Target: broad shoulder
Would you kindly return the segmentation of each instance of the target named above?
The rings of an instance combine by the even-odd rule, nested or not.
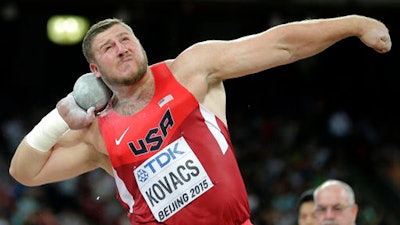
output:
[[[198,101],[202,102],[207,93],[208,86],[207,75],[203,72],[201,68],[196,69],[196,65],[194,65],[192,61],[189,61],[181,58],[177,58],[172,60],[171,59],[164,61],[171,72],[177,81],[196,97]]]
[[[208,76],[208,67],[212,66],[211,59],[213,55],[211,50],[205,50],[209,47],[203,43],[197,43],[182,51],[176,58],[165,60],[171,72],[177,77],[186,76],[194,77],[192,76]]]
[[[195,54],[185,55],[180,54],[176,59],[165,61],[176,80],[190,92],[191,92],[198,102],[215,114],[223,121],[226,122],[225,107],[225,92],[223,82],[223,80],[217,76],[214,76],[216,71],[212,69],[216,65],[211,61],[207,62],[203,60],[202,62],[196,60],[196,57],[188,57],[191,56],[195,56]]]

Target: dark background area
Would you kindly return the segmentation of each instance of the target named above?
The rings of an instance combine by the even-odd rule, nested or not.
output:
[[[349,3],[345,4],[319,3],[292,3],[288,1],[231,1],[212,2],[206,1],[182,1],[178,2],[162,1],[86,1],[80,2],[62,1],[52,2],[35,0],[13,4],[17,10],[15,18],[0,21],[4,32],[1,38],[6,54],[2,59],[5,82],[10,89],[15,90],[12,98],[5,98],[7,105],[12,105],[18,109],[23,104],[24,108],[48,103],[52,104],[70,90],[77,77],[89,70],[81,51],[80,44],[72,46],[59,46],[52,43],[46,38],[46,21],[53,14],[76,14],[86,16],[93,23],[105,17],[123,17],[130,23],[147,51],[150,63],[174,57],[181,51],[195,42],[210,39],[230,39],[264,30],[275,24],[307,18],[329,17],[355,13],[375,17],[385,22],[390,29],[394,42],[393,51],[384,55],[377,54],[354,38],[344,40],[321,54],[310,59],[287,66],[270,70],[259,76],[254,76],[236,81],[229,81],[227,87],[243,86],[240,91],[227,91],[233,95],[234,101],[230,104],[251,104],[263,98],[268,100],[269,104],[276,104],[280,107],[293,107],[285,101],[294,101],[302,95],[325,97],[339,105],[353,108],[364,113],[394,112],[399,80],[396,75],[395,61],[398,55],[395,39],[398,34],[398,25],[396,18],[399,6],[387,4],[377,5]],[[0,94],[9,96],[9,90],[5,87]],[[247,92],[257,92],[242,95],[243,89]],[[378,110],[383,107],[389,110]]]
[[[22,135],[32,128],[45,113],[54,107],[57,101],[71,91],[75,80],[89,70],[82,53],[80,44],[71,46],[59,46],[52,43],[46,38],[46,21],[53,14],[75,14],[85,16],[93,23],[108,17],[120,17],[130,24],[146,50],[150,63],[174,57],[195,42],[210,39],[231,39],[265,30],[274,25],[301,19],[331,17],[352,14],[360,14],[377,18],[386,24],[392,37],[392,51],[382,55],[364,46],[356,37],[345,39],[318,55],[292,64],[271,69],[252,76],[226,81],[228,118],[240,165],[251,196],[255,198],[254,225],[271,224],[278,225],[291,224],[282,219],[289,210],[293,217],[293,206],[290,210],[275,206],[276,196],[291,196],[291,203],[301,191],[329,177],[341,178],[353,185],[364,205],[360,214],[360,225],[396,225],[400,223],[398,219],[400,195],[399,156],[399,111],[398,102],[400,79],[398,66],[400,57],[396,42],[399,38],[399,19],[400,1],[320,1],[316,0],[246,1],[104,1],[66,1],[32,0],[28,1],[4,1],[0,2],[1,16],[0,23],[2,30],[0,37],[3,55],[1,62],[2,77],[0,121],[2,125],[2,141],[0,155],[4,169],[2,179],[13,188],[12,194],[1,195],[12,199],[13,210],[0,206],[0,218],[12,218],[16,203],[21,196],[21,191],[16,194],[14,189],[24,189],[13,182],[7,173],[10,158]],[[332,114],[343,111],[351,118],[353,126],[351,134],[344,137],[336,137],[329,133],[326,124]],[[264,171],[271,158],[287,163],[278,176],[268,177]],[[330,149],[330,155],[322,168],[313,168],[321,151],[308,150],[310,145],[317,149]],[[10,123],[16,120],[22,124],[23,131],[9,129]],[[294,180],[295,174],[301,177],[302,182],[296,186]],[[46,190],[58,191],[50,185]],[[296,138],[287,138],[294,133]]]

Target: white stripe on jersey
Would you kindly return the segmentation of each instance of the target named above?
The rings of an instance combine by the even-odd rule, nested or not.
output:
[[[133,207],[135,202],[132,195],[131,194],[127,189],[124,182],[120,179],[116,171],[112,167],[115,181],[121,200],[129,206],[129,212],[132,213],[133,213]]]
[[[228,148],[228,144],[219,127],[214,114],[212,113],[202,105],[200,103],[200,111],[206,122],[206,124],[208,128],[218,143],[220,147],[222,153],[225,154]]]

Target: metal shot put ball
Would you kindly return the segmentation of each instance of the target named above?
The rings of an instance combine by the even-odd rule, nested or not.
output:
[[[101,78],[96,77],[93,73],[86,73],[77,79],[74,85],[73,90],[73,96],[77,104],[82,108],[86,110],[94,105],[95,111],[99,111],[105,107],[112,95],[112,91],[105,85]]]

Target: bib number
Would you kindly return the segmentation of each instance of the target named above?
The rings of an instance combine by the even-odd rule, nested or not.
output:
[[[184,138],[182,137],[175,141],[147,160],[134,170],[134,175],[141,193],[145,199],[152,213],[158,222],[163,222],[169,218],[214,186],[204,168]]]

